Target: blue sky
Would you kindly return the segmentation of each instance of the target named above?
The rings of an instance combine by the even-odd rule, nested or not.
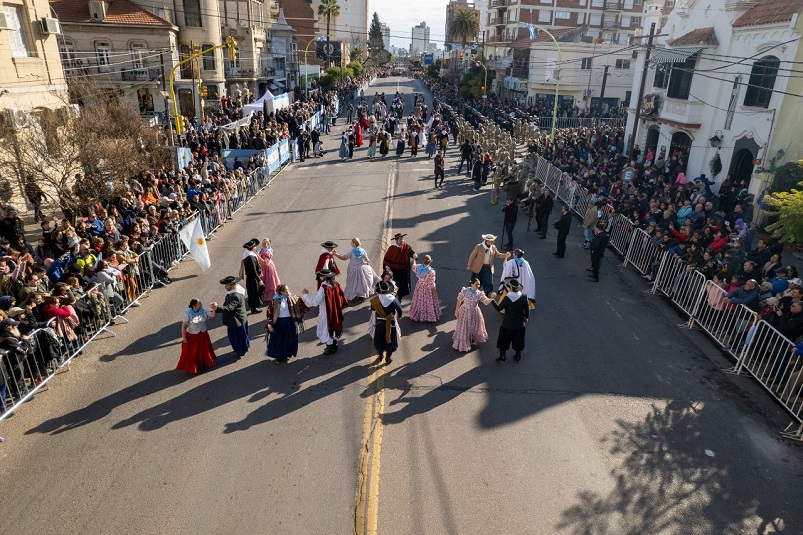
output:
[[[443,48],[442,43],[445,31],[445,16],[448,0],[369,0],[369,22],[373,15],[376,11],[381,22],[387,24],[391,31],[391,44],[399,47],[403,46],[409,47],[411,38],[411,28],[425,21],[430,28],[430,40],[437,43],[439,48]]]

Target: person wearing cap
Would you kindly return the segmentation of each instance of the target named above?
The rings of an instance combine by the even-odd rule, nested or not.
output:
[[[371,315],[369,321],[369,332],[374,342],[374,346],[378,353],[378,358],[374,364],[380,364],[384,360],[384,364],[392,363],[392,355],[398,348],[398,341],[401,336],[398,320],[402,317],[402,307],[394,295],[392,284],[385,281],[381,281],[376,284],[376,295],[371,298]]]
[[[536,295],[536,284],[533,272],[529,263],[524,257],[524,251],[520,249],[515,249],[512,256],[504,263],[500,279],[499,293],[500,295],[506,290],[505,281],[515,278],[522,287],[522,291],[527,295],[531,310],[534,306]]]
[[[411,264],[411,260],[416,260],[418,256],[408,243],[404,239],[407,234],[397,233],[393,237],[393,241],[388,248],[383,259],[383,266],[389,267],[393,272],[398,290],[397,295],[400,300],[411,293],[411,279],[410,274]]]
[[[181,342],[182,340],[180,359],[175,370],[183,370],[190,374],[194,374],[203,369],[214,365],[216,357],[207,329],[206,320],[216,316],[216,310],[207,311],[199,299],[192,298],[182,318],[181,329]]]
[[[497,347],[500,352],[496,362],[502,362],[506,360],[506,352],[512,345],[514,352],[514,358],[517,362],[521,360],[523,350],[525,346],[525,331],[530,311],[527,295],[522,292],[522,285],[515,278],[505,279],[505,288],[507,292],[498,305],[494,300],[490,304],[498,311],[504,313],[497,340]]]
[[[787,268],[780,268],[775,271],[775,277],[771,278],[768,282],[772,284],[772,294],[775,295],[780,294],[784,292],[788,289],[789,285],[789,281],[787,280],[788,272]]]
[[[210,303],[210,311],[221,312],[223,324],[227,327],[227,335],[231,346],[238,358],[244,356],[250,348],[246,302],[246,290],[238,284],[241,279],[234,276],[228,276],[218,281],[224,286],[226,293],[223,305],[214,302]]]
[[[341,287],[335,279],[336,273],[325,268],[315,273],[321,286],[313,299],[306,288],[302,292],[301,297],[306,305],[310,307],[319,306],[319,313],[317,323],[316,333],[319,339],[325,346],[324,355],[335,353],[338,349],[337,342],[342,333],[343,325],[343,307],[348,303]]]
[[[501,258],[507,260],[510,256],[509,252],[505,253],[499,252],[494,243],[496,236],[491,234],[484,234],[482,237],[483,241],[475,246],[469,257],[466,270],[472,272],[472,277],[479,279],[482,284],[483,291],[487,293],[491,292],[493,288],[494,258]]]
[[[315,268],[316,276],[318,272],[327,269],[337,275],[341,274],[335,260],[335,256],[337,256],[337,250],[338,244],[330,240],[320,244],[322,248]],[[318,289],[321,285],[324,279],[317,278]]]
[[[240,279],[245,278],[247,295],[247,303],[252,314],[261,313],[260,307],[262,302],[262,270],[261,265],[263,261],[257,254],[255,250],[260,244],[259,240],[255,238],[243,244],[244,251],[240,267]]]

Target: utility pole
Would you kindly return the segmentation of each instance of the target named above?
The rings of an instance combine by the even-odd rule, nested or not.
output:
[[[173,127],[170,118],[168,99],[166,73],[165,74],[164,52],[160,50],[160,61],[162,94],[164,99],[164,110],[165,120],[169,134],[170,147],[174,147],[175,145],[173,133]]]
[[[634,121],[629,141],[628,159],[632,161],[635,145],[635,141],[638,129],[641,111],[641,105],[644,94],[646,80],[648,72],[649,62],[656,24],[653,22],[650,27],[650,31],[647,44],[646,54],[643,66],[638,96],[635,105]]]
[[[604,98],[605,94],[606,85],[609,69],[609,65],[605,65],[603,79],[600,92],[600,104],[602,104],[602,99]]]

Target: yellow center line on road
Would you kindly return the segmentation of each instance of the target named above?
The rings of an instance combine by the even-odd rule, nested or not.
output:
[[[380,468],[383,433],[382,415],[385,403],[384,385],[385,384],[385,366],[375,366],[369,378],[364,414],[363,428],[358,467],[357,487],[355,497],[355,535],[376,535],[378,525]],[[380,258],[382,258],[392,236],[393,204],[393,196],[398,170],[397,162],[391,162],[389,167],[385,203],[384,219],[385,223],[380,248]]]

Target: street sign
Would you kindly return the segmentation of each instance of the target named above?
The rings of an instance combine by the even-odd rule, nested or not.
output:
[[[625,184],[631,182],[634,177],[635,173],[635,170],[631,168],[627,168],[623,170],[621,175],[623,180]]]
[[[424,54],[423,59],[424,57],[424,62],[423,60],[424,65],[429,65],[433,64],[434,60],[434,54],[430,53],[426,54]]]

